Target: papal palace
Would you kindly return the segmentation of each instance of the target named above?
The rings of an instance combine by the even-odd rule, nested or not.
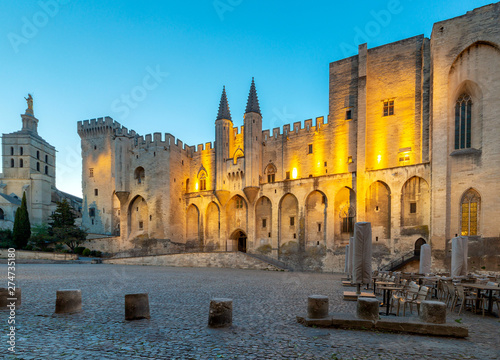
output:
[[[218,109],[214,103],[215,138],[197,146],[189,146],[169,133],[140,135],[108,117],[77,122],[83,157],[83,224],[91,233],[110,236],[93,242],[97,249],[130,254],[161,254],[186,251],[239,251],[262,254],[287,262],[299,262],[303,268],[330,271],[343,269],[345,246],[352,235],[354,224],[360,221],[372,222],[374,262],[383,264],[426,243],[431,244],[434,268],[444,268],[449,261],[450,240],[457,235],[469,236],[469,264],[477,269],[500,270],[500,2],[469,11],[465,15],[435,23],[430,39],[420,35],[374,48],[360,44],[357,55],[330,63],[329,69],[329,115],[264,131],[256,84],[252,79],[242,126],[235,127],[224,88]]]

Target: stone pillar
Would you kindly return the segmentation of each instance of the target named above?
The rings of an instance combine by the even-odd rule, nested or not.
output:
[[[322,319],[328,317],[329,304],[329,300],[327,296],[319,295],[312,295],[308,297],[308,318],[313,319]]]
[[[129,294],[125,295],[125,320],[129,320],[150,319],[149,304],[148,295],[146,292],[141,294]]]
[[[61,290],[57,291],[56,296],[56,307],[55,314],[70,313],[74,313],[82,311],[82,303],[81,290],[77,290]]]
[[[14,292],[14,294],[9,294],[9,292],[8,288],[0,288],[0,310],[4,309],[13,302],[14,302],[16,307],[19,307],[21,304],[21,290],[20,288],[16,288]],[[10,299],[16,299],[14,300],[8,300]]]
[[[442,324],[446,323],[446,304],[442,302],[436,301],[422,301],[420,305],[420,318],[422,321],[427,323]]]
[[[379,300],[374,298],[369,298],[359,297],[357,303],[357,314],[356,314],[359,319],[370,320],[379,320]]]
[[[227,327],[232,325],[232,299],[222,298],[215,298],[210,301],[210,305],[208,325],[210,327]]]

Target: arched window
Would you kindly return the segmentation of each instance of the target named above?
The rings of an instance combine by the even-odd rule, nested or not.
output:
[[[23,155],[23,147],[20,147],[20,155]]]
[[[206,180],[207,176],[206,172],[202,171],[199,175],[200,192],[206,190]]]
[[[269,164],[268,164],[265,170],[265,174],[267,175],[267,182],[270,183],[274,183],[275,181],[275,175],[277,171],[277,169],[275,165],[271,163]]]
[[[471,189],[466,192],[462,198],[461,205],[461,235],[466,236],[474,236],[478,235],[478,223],[480,207],[480,196],[477,191]]]
[[[10,149],[11,155],[14,155],[14,147],[11,147]]]
[[[190,191],[189,186],[189,181],[190,183],[189,177],[186,181],[186,193],[189,193],[189,189]]]
[[[472,119],[472,100],[470,95],[466,94],[462,94],[458,99],[455,106],[455,149],[460,149],[471,148]]]
[[[40,164],[38,161],[36,167],[37,171],[40,171]]]
[[[140,184],[144,181],[145,177],[145,171],[143,167],[137,167],[134,173],[134,177],[137,181],[138,184]]]
[[[14,159],[11,159],[11,166],[12,168],[15,167],[15,163]]]
[[[22,168],[24,164],[23,163],[23,159],[20,159],[20,163],[19,161],[20,165],[21,169]]]
[[[45,174],[48,175],[48,166],[45,166]]]
[[[37,151],[36,156],[37,154],[37,159],[40,159],[40,151]]]
[[[48,155],[45,155],[45,163],[49,164],[48,163]]]

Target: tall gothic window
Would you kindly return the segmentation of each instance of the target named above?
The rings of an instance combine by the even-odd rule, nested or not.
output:
[[[476,190],[471,189],[466,192],[462,198],[461,205],[461,235],[466,236],[474,236],[478,235],[478,224],[480,205],[480,197]]]
[[[471,128],[472,100],[469,94],[462,94],[458,99],[455,106],[455,149],[460,149],[471,148]]]
[[[277,170],[274,164],[270,163],[271,164],[268,164],[265,170],[265,174],[267,175],[267,182],[270,183],[274,183],[275,181],[275,175]]]

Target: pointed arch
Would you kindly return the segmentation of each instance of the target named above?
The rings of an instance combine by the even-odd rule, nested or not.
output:
[[[201,191],[203,191],[207,190],[207,184],[208,174],[206,170],[202,165],[197,175],[198,179],[199,188],[197,188]]]
[[[244,157],[244,153],[243,151],[239,146],[234,153],[233,156],[233,164],[237,164],[237,162],[238,158],[243,157]]]
[[[481,206],[481,197],[478,191],[470,187],[463,195],[461,199],[460,206],[460,234],[464,236],[475,236],[479,235],[480,228],[479,226],[480,222]]]
[[[277,168],[271,161],[266,167],[264,171],[264,174],[267,175],[267,182],[270,183],[274,183],[277,171]]]
[[[376,181],[371,184],[366,193],[366,218],[368,222],[371,222],[372,226],[372,233],[375,241],[382,240],[389,240],[391,235],[390,229],[391,217],[391,191],[388,185],[381,181]]]
[[[226,205],[225,213],[226,217],[226,225],[227,233],[232,234],[236,229],[240,229],[246,234],[248,231],[247,218],[248,220],[248,206],[244,198],[239,195],[235,195],[230,199]],[[228,249],[236,249],[238,245],[233,242],[228,244]]]
[[[129,236],[135,237],[139,235],[149,235],[149,215],[148,206],[146,200],[140,195],[136,195],[130,202],[128,208],[128,230]]]
[[[321,191],[315,190],[309,193],[305,201],[306,219],[306,246],[315,246],[322,245],[326,247],[326,243],[327,207],[327,196]]]
[[[281,198],[279,205],[279,248],[289,242],[294,242],[298,243],[299,239],[299,222],[298,201],[295,195],[288,193]]]
[[[200,242],[200,212],[197,206],[193,204],[190,204],[187,209],[186,230],[186,246],[193,247],[197,247]]]
[[[207,207],[206,214],[205,229],[205,250],[209,251],[216,250],[220,248],[220,211],[219,207],[216,203],[212,201]]]
[[[413,176],[405,182],[401,190],[401,227],[429,226],[430,221],[430,195],[429,186],[426,180],[417,176]]]
[[[266,196],[262,196],[256,201],[255,210],[255,229],[256,235],[257,247],[268,244],[271,244],[272,228],[273,224],[272,213],[272,203],[270,199]]]
[[[336,193],[334,204],[335,234],[335,239],[339,241],[342,244],[347,244],[354,230],[354,226],[356,217],[356,195],[353,189],[348,187],[343,187]]]
[[[134,178],[137,184],[141,184],[144,182],[145,178],[145,171],[143,167],[141,166],[140,166],[136,168],[134,172]]]

